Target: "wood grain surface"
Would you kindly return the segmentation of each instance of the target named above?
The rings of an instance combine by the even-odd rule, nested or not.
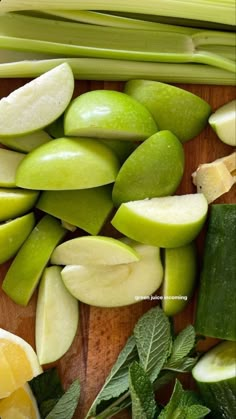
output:
[[[149,301],[144,301],[128,307],[113,309],[103,309],[80,304],[80,323],[76,337],[70,349],[62,359],[57,364],[65,389],[76,377],[80,378],[82,390],[81,399],[75,417],[77,419],[83,419],[88,409],[103,383],[112,365],[139,317],[156,303]],[[220,141],[208,126],[199,136],[184,145],[186,161],[184,177],[178,190],[177,194],[194,193],[195,189],[191,181],[191,174],[200,163],[209,162],[230,153],[234,150]],[[26,309],[15,304],[0,290],[0,326],[22,337],[34,346],[34,333],[36,298],[36,292]],[[235,88],[231,87],[191,85],[179,85],[182,87],[200,96],[212,105],[213,110],[235,98]],[[75,96],[86,91],[96,89],[111,89],[122,90],[124,84],[116,82],[100,82],[76,81]],[[194,314],[196,299],[196,295],[183,312],[175,317],[174,321],[176,332],[194,321]],[[1,79],[0,84],[0,97],[6,96],[14,89],[26,83],[27,79]],[[236,190],[235,185],[230,192],[218,199],[215,203],[225,203],[236,202]],[[201,266],[204,237],[204,231],[198,239],[199,259],[199,271]],[[208,339],[201,344],[200,349],[206,350],[216,342],[212,339]],[[2,281],[11,262],[9,262],[0,267],[0,281]],[[193,383],[190,375],[181,378],[186,387],[192,387]],[[110,235],[116,234],[108,222],[102,233]],[[169,388],[163,390],[159,396],[164,400],[168,396]],[[118,418],[122,419],[131,418],[130,413],[123,412]]]

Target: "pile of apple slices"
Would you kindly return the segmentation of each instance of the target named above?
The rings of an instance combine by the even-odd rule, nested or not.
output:
[[[51,362],[62,356],[69,347],[77,330],[78,318],[78,304],[77,299],[85,303],[103,307],[116,307],[134,303],[153,294],[162,285],[163,307],[168,315],[173,315],[184,307],[187,301],[170,299],[176,296],[190,296],[193,291],[196,269],[196,256],[193,242],[199,233],[205,221],[208,207],[204,194],[174,195],[184,174],[184,152],[182,143],[196,136],[206,125],[211,109],[207,103],[197,96],[178,88],[161,83],[145,81],[131,81],[126,84],[125,93],[115,91],[99,90],[85,93],[72,100],[74,85],[73,74],[68,64],[64,63],[21,87],[0,101],[0,141],[6,148],[0,151],[0,264],[15,256],[3,282],[3,291],[18,304],[27,305],[40,282],[36,320],[36,346],[41,364]],[[119,240],[98,235],[115,207],[118,207],[110,223],[125,237]],[[78,228],[90,235],[63,242],[69,230],[74,231]]]

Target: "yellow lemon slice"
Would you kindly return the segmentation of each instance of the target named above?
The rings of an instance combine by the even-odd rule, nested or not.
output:
[[[36,401],[31,390],[29,385],[26,384],[22,387],[21,387],[15,391],[8,397],[4,399],[0,400],[0,415],[1,419],[40,419],[40,417]]]

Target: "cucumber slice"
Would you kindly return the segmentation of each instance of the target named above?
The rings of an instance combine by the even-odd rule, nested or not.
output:
[[[236,378],[235,374],[236,368],[236,342],[227,341],[219,344],[212,349],[203,356],[192,370],[192,375],[196,381],[203,398],[207,406],[211,409],[212,417],[215,419],[232,419],[236,417]]]

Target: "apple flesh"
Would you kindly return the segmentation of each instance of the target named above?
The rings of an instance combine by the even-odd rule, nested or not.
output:
[[[24,157],[25,156],[24,154],[13,151],[0,148],[0,186],[8,188],[15,187],[16,185],[15,181],[17,168]]]
[[[110,237],[100,236],[84,236],[69,240],[59,245],[54,251],[51,257],[51,263],[58,265],[115,265],[136,262],[139,260],[139,255],[132,247],[119,240]]]
[[[44,128],[58,118],[66,109],[71,99],[74,88],[74,79],[72,71],[70,67],[67,63],[63,63],[17,89],[8,96],[0,100],[0,137],[14,136],[23,135]]]
[[[0,188],[0,222],[8,220],[19,216],[24,214],[30,210],[34,205],[37,200],[39,194],[37,191],[18,189],[8,189]]]
[[[45,269],[40,283],[36,311],[36,328],[35,332],[36,338],[36,352],[41,365],[56,361],[64,355],[71,345],[75,336],[77,329],[79,316],[78,307],[78,302],[67,290],[62,280],[59,267],[52,266]]]
[[[72,225],[80,228],[90,234],[95,235],[99,233],[106,221],[113,208],[113,203],[111,197],[111,186],[109,185],[87,189],[64,191],[46,191],[42,192],[36,206],[41,210]]]
[[[49,215],[45,215],[35,227],[22,246],[13,261],[6,275],[2,285],[3,290],[12,300],[18,304],[25,306],[28,304],[33,293],[38,284],[44,269],[47,264],[54,249],[66,234],[66,230],[61,225],[59,221]]]
[[[155,198],[129,202],[125,203],[120,206],[111,222],[114,227],[123,234],[133,239],[150,245],[168,248],[183,246],[193,241],[197,236],[201,230],[206,219],[208,207],[207,201],[203,194],[189,194],[187,195]]]
[[[39,130],[32,133],[17,137],[1,137],[0,139],[0,143],[1,143],[9,148],[13,150],[20,151],[26,153],[27,153],[40,146],[41,145],[46,143],[52,140],[52,139],[46,132],[42,130]]]
[[[91,139],[80,139],[62,138],[42,145],[28,154],[19,165],[16,176],[16,185],[27,189],[46,190],[63,190],[84,189],[96,187],[114,182],[118,172],[120,164],[117,158],[112,151],[103,144],[98,141]]]
[[[120,92],[109,90],[94,90],[83,94],[72,101],[65,113],[64,124],[64,128],[66,136],[74,136],[93,137],[105,139],[128,140],[144,140],[159,130],[153,118],[145,106],[129,96]]]
[[[17,252],[28,236],[32,230],[34,226],[35,222],[34,213],[31,213],[7,222],[0,224],[0,264],[5,262],[14,256]]]
[[[169,130],[174,133],[181,142],[185,142],[197,136],[203,129],[206,126],[208,118],[211,112],[211,108],[209,104],[199,97],[183,89],[167,84],[154,81],[142,80],[129,80],[125,86],[125,93],[129,95],[147,107],[147,108],[153,116],[160,130]]]
[[[131,241],[126,241],[127,244],[133,247],[135,251],[139,254],[140,260],[136,262],[118,265],[109,266],[95,265],[86,266],[80,265],[68,265],[62,271],[62,277],[65,285],[71,294],[79,300],[90,305],[102,307],[117,307],[132,304],[138,301],[140,296],[148,296],[157,290],[161,284],[163,276],[163,270],[160,258],[160,248],[145,245]]]
[[[209,123],[214,131],[215,131],[220,140],[225,143],[232,146],[236,146],[236,99],[215,110],[217,111],[211,115],[209,119]]]
[[[196,248],[194,242],[182,247],[164,250],[164,279],[162,289],[163,300],[162,303],[162,307],[167,316],[173,316],[182,311],[188,303],[193,293],[195,284],[197,269],[197,265]]]
[[[125,202],[155,197],[171,195],[175,192],[182,178],[184,170],[184,154],[183,147],[179,140],[169,131],[159,131],[142,143],[139,146],[128,158],[121,167],[115,182],[112,195],[115,205],[118,206],[122,203]]]

